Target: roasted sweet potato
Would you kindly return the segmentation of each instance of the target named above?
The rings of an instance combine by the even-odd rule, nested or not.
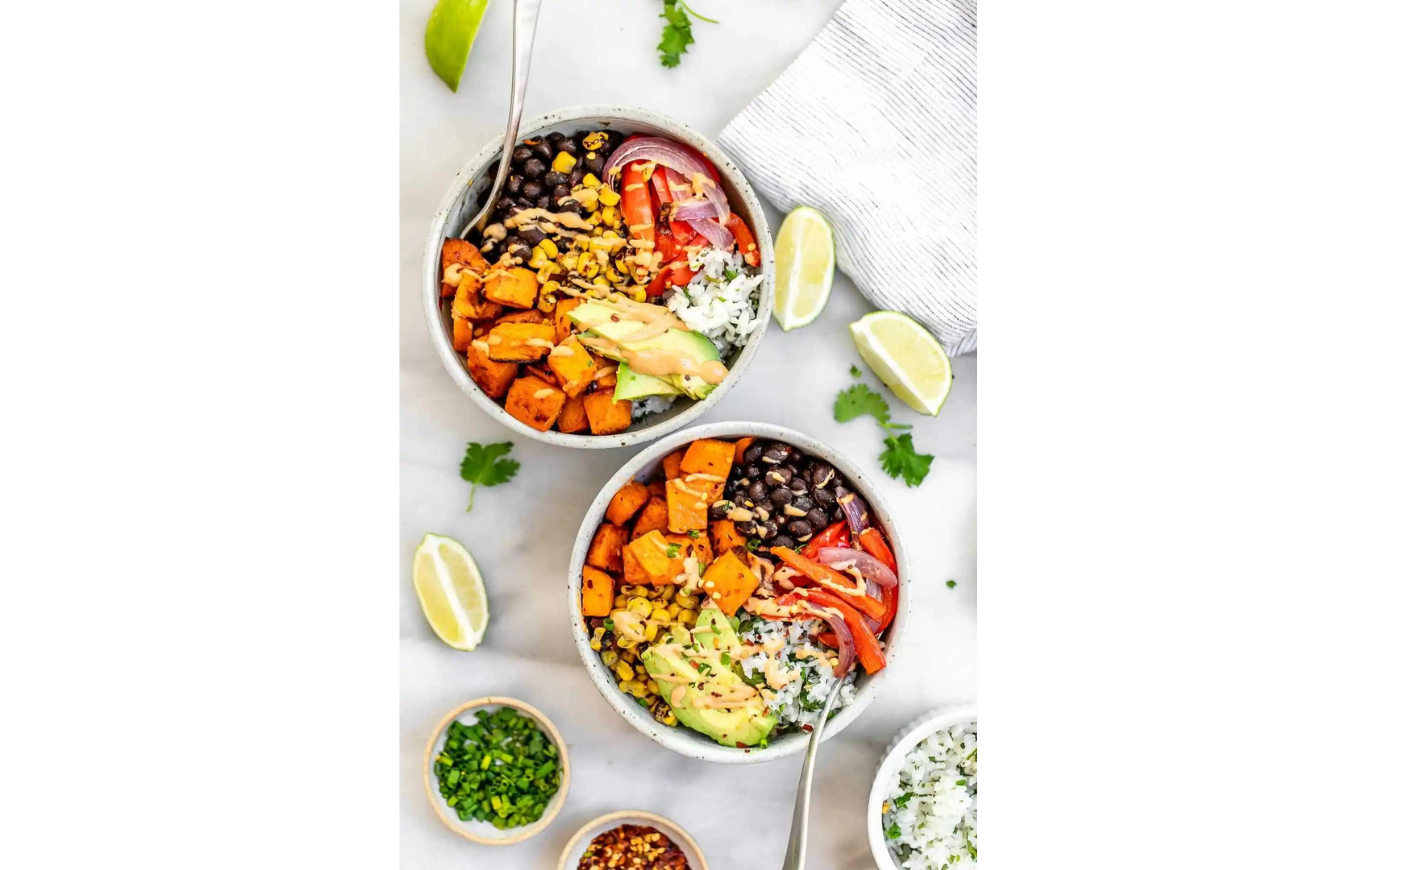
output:
[[[622,550],[628,539],[626,528],[610,523],[604,523],[599,526],[590,545],[586,560],[588,565],[612,572],[621,573],[623,569],[622,558]]]
[[[674,578],[683,571],[686,552],[683,546],[668,541],[656,530],[632,541],[626,547],[631,553],[639,569],[651,585],[664,585],[674,583]]]
[[[582,303],[582,299],[574,297],[568,297],[557,300],[555,308],[554,317],[556,343],[561,344],[569,335],[573,334],[572,322],[567,313]]]
[[[721,555],[737,547],[745,546],[747,540],[738,532],[735,522],[729,518],[710,522],[710,537],[714,553]]]
[[[473,339],[467,354],[467,364],[472,378],[486,394],[495,399],[502,399],[517,376],[519,366],[511,362],[500,362],[491,359],[488,354],[489,346],[483,338]]]
[[[743,454],[746,449],[755,442],[755,438],[751,436],[747,436],[736,441],[734,445],[734,461],[737,463],[743,463]]]
[[[649,581],[636,558],[632,549],[628,546],[623,548],[622,554],[624,567],[623,582],[628,585],[648,585]]]
[[[582,397],[568,397],[561,411],[556,424],[559,431],[572,434],[584,431],[588,428],[588,423]]]
[[[681,463],[685,453],[685,449],[680,449],[672,452],[662,459],[662,467],[666,480],[671,480],[680,476]]]
[[[727,479],[734,460],[734,447],[733,443],[711,439],[697,439],[691,443],[679,465],[680,475],[706,475],[718,478],[721,484]]]
[[[650,496],[646,486],[636,481],[628,481],[611,499],[606,509],[605,514],[607,521],[619,525],[625,526],[649,500]]]
[[[668,534],[663,536],[668,542],[680,545],[688,556],[692,555],[696,558],[698,567],[702,572],[713,559],[713,553],[708,535],[701,532],[696,532],[696,537],[692,537],[688,534]]]
[[[553,327],[549,324],[517,323],[500,323],[494,327],[486,338],[490,357],[498,361],[530,362],[540,359],[547,355],[553,346]]]
[[[631,423],[631,402],[626,400],[617,401],[613,397],[612,391],[600,389],[584,396],[585,409],[592,434],[597,435],[613,434],[627,429]]]
[[[665,499],[653,495],[642,510],[633,529],[633,537],[641,537],[652,531],[658,531],[663,532],[667,530],[668,516],[668,508]]]
[[[728,551],[712,562],[702,575],[703,589],[726,616],[733,616],[759,585],[758,578],[734,551]]]
[[[647,483],[648,491],[651,497],[658,498],[664,502],[665,498],[665,493],[666,481],[661,479],[655,479]]]
[[[549,353],[547,363],[564,391],[571,397],[580,396],[591,382],[595,367],[588,353],[576,338],[570,336],[555,347]]]
[[[496,323],[543,323],[547,322],[547,318],[542,314],[536,310],[516,310],[498,317]]]
[[[474,244],[460,238],[450,238],[443,241],[441,264],[443,279],[445,272],[452,264],[458,264],[464,269],[468,269],[476,275],[475,290],[479,290],[479,279],[488,271],[489,265]],[[441,297],[449,297],[455,294],[457,288],[442,280]]]
[[[535,308],[539,287],[535,271],[522,267],[513,267],[506,269],[496,267],[489,271],[485,282],[484,293],[486,299],[510,307],[524,309]]]
[[[553,384],[532,376],[517,378],[510,387],[505,402],[505,409],[514,417],[534,429],[544,432],[554,425],[567,399],[566,395]]]
[[[479,279],[468,273],[463,273],[459,286],[455,290],[452,306],[452,317],[459,317],[471,320],[481,320],[498,316],[503,311],[502,306],[484,299],[481,292]]]
[[[472,321],[462,317],[452,316],[452,323],[453,328],[452,337],[454,350],[458,352],[468,352],[473,336],[473,328]]]
[[[611,613],[614,596],[615,584],[614,578],[610,574],[589,565],[584,565],[581,588],[582,614],[586,617],[606,617]]]
[[[684,478],[677,478],[668,482],[666,488],[666,500],[668,511],[668,528],[671,532],[682,533],[692,530],[703,530],[707,528],[709,506],[723,492],[723,485],[703,482],[686,482]]]

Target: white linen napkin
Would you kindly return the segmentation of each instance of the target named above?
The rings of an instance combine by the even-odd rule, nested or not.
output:
[[[755,187],[781,211],[805,204],[819,209],[834,226],[838,265],[878,308],[905,311],[929,328],[953,355],[977,349],[977,301],[976,12],[974,0],[848,0],[810,46],[727,126],[717,141],[737,159]]]

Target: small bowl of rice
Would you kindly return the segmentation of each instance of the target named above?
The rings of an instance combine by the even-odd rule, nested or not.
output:
[[[909,724],[891,743],[879,767],[868,801],[868,837],[877,868],[903,870],[953,870],[977,866],[978,845],[977,822],[977,710],[971,705],[934,710]]]
[[[682,323],[711,339],[728,371],[726,378],[703,398],[649,396],[632,402],[630,427],[610,434],[583,434],[533,428],[509,413],[501,403],[482,390],[469,372],[464,353],[455,350],[451,306],[443,294],[442,248],[446,239],[457,238],[488,192],[502,152],[502,135],[485,145],[452,181],[432,221],[424,254],[421,294],[431,340],[443,365],[459,388],[489,415],[513,431],[533,439],[571,448],[614,448],[646,443],[690,424],[721,400],[742,376],[762,342],[772,313],[775,274],[774,255],[767,217],[751,185],[729,156],[708,138],[666,115],[642,109],[597,104],[558,109],[525,121],[520,130],[520,140],[599,129],[667,138],[694,148],[719,170],[719,185],[731,208],[753,232],[761,260],[757,267],[747,266],[738,250],[707,249],[692,259],[689,267],[699,271],[689,284],[667,293],[664,304]]]

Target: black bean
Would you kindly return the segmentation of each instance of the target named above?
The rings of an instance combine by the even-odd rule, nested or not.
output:
[[[518,258],[525,261],[531,257],[532,253],[529,247],[520,238],[515,238],[507,241],[506,246],[506,251],[510,256]]]
[[[773,538],[779,533],[780,527],[777,521],[771,518],[763,523],[763,530],[759,536],[764,539],[769,539]]]
[[[536,246],[546,238],[546,234],[534,226],[524,226],[519,229],[519,236],[531,247]]]
[[[799,495],[794,498],[790,502],[795,509],[801,511],[806,514],[815,507],[813,500],[806,495]]]
[[[503,197],[497,202],[496,209],[499,211],[508,213],[512,213],[512,209],[515,204],[514,200],[507,197]]]
[[[547,141],[540,139],[529,145],[534,153],[540,156],[546,161],[552,161],[554,154],[554,149]]]
[[[522,190],[521,192],[521,196],[515,201],[519,209],[526,209],[534,207],[534,201],[522,195]]]
[[[731,483],[735,482],[744,476],[744,466],[737,464],[731,466],[729,474],[730,481]]]
[[[525,161],[523,168],[524,174],[531,178],[540,178],[547,170],[547,165],[544,161],[534,157]]]
[[[770,544],[771,547],[781,547],[793,549],[798,545],[793,538],[785,534],[778,534],[771,539]]]
[[[585,158],[582,164],[587,170],[597,176],[601,180],[601,176],[606,160],[600,152],[595,156]]]
[[[561,201],[558,207],[561,211],[574,213],[580,216],[585,215],[586,211],[585,207],[580,203],[565,194],[565,197],[556,197]]]
[[[709,513],[710,520],[721,520],[726,518],[729,512],[733,507],[732,503],[726,500],[720,500],[710,506]]]
[[[819,531],[823,528],[828,525],[828,515],[822,508],[815,507],[807,512],[806,520],[813,526],[815,531]]]
[[[550,170],[544,173],[542,180],[544,184],[551,187],[566,183],[568,179],[568,174]]]
[[[751,480],[758,479],[762,476],[762,470],[758,465],[750,464],[745,466],[744,475]]]
[[[774,443],[765,450],[759,461],[767,464],[778,465],[785,461],[792,454],[792,448],[785,444],[779,443]]]
[[[574,138],[564,138],[562,141],[558,142],[556,146],[559,151],[570,154],[572,156],[576,156],[581,153],[581,147],[579,141]]]
[[[523,176],[518,174],[511,174],[507,177],[504,190],[511,196],[516,196],[520,193],[524,180]]]
[[[535,207],[542,209],[549,209],[553,203],[552,198],[550,194],[544,194],[535,201]]]
[[[526,146],[521,145],[513,150],[511,157],[511,161],[512,165],[522,165],[533,156],[532,150]]]
[[[770,483],[782,486],[789,484],[793,477],[793,469],[787,466],[781,466],[768,471],[765,476],[765,480]]]
[[[522,186],[521,191],[521,195],[530,200],[534,200],[541,196],[544,190],[544,186],[540,181],[534,180],[528,180]]]
[[[836,503],[836,497],[830,489],[824,488],[814,490],[813,495],[816,502],[825,508],[829,508]]]
[[[814,466],[810,473],[811,480],[816,487],[821,487],[826,485],[832,481],[836,474],[835,470],[830,465],[824,464],[819,464]]]
[[[569,197],[571,191],[569,187],[566,183],[559,183],[553,188],[552,195],[555,203]]]
[[[794,537],[799,538],[811,535],[814,530],[811,524],[802,518],[790,521],[786,528],[786,532]]]
[[[777,487],[767,494],[769,499],[775,506],[781,508],[792,500],[793,496],[792,492],[786,487]]]
[[[586,173],[582,168],[575,168],[569,175],[569,182],[570,187],[576,187],[581,183],[582,179]]]
[[[749,498],[757,503],[764,501],[768,494],[768,490],[765,484],[761,481],[757,479],[753,479],[746,491]]]
[[[747,464],[751,465],[757,463],[762,455],[763,451],[763,444],[756,442],[747,447],[742,456],[742,460]]]
[[[545,138],[551,147],[555,148],[559,147],[562,141],[566,138],[565,135],[560,132],[555,131],[549,133]]]
[[[842,508],[839,506],[833,508],[831,515],[831,521],[834,523],[843,521],[845,518],[845,514]]]
[[[800,494],[808,492],[808,484],[801,478],[795,478],[787,485],[792,492]]]

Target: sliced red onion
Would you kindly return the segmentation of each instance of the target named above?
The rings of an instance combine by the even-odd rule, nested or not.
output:
[[[880,631],[880,625],[879,621],[873,619],[864,613],[859,613],[864,623],[873,635],[878,635]],[[866,584],[868,596],[876,600],[883,600],[880,587],[875,581],[867,580]]]
[[[715,217],[722,221],[728,218],[730,208],[723,192],[713,180],[709,165],[701,158],[675,141],[661,137],[644,136],[625,142],[614,151],[603,170],[603,178],[611,185],[614,171],[633,161],[650,161],[680,172],[684,180],[689,181],[699,172],[712,183],[702,185],[705,196],[715,207]]]
[[[702,235],[715,247],[725,251],[733,250],[735,243],[734,235],[725,227],[711,219],[689,220],[690,227]]]
[[[886,564],[867,553],[857,549],[828,547],[818,550],[817,561],[832,568],[838,564],[850,562],[864,578],[881,586],[893,587],[898,584],[898,579]]]
[[[827,622],[838,640],[838,663],[834,668],[834,676],[840,679],[849,672],[856,658],[854,639],[841,614],[834,612],[830,609],[818,607],[805,601],[803,603],[804,609],[814,616]]]
[[[692,198],[673,202],[668,208],[668,219],[674,221],[713,220],[716,216],[716,210],[713,203],[706,199],[700,198]]]
[[[853,535],[859,535],[870,526],[867,519],[867,514],[862,501],[855,493],[848,492],[837,499],[837,503],[842,507],[851,531]]]

